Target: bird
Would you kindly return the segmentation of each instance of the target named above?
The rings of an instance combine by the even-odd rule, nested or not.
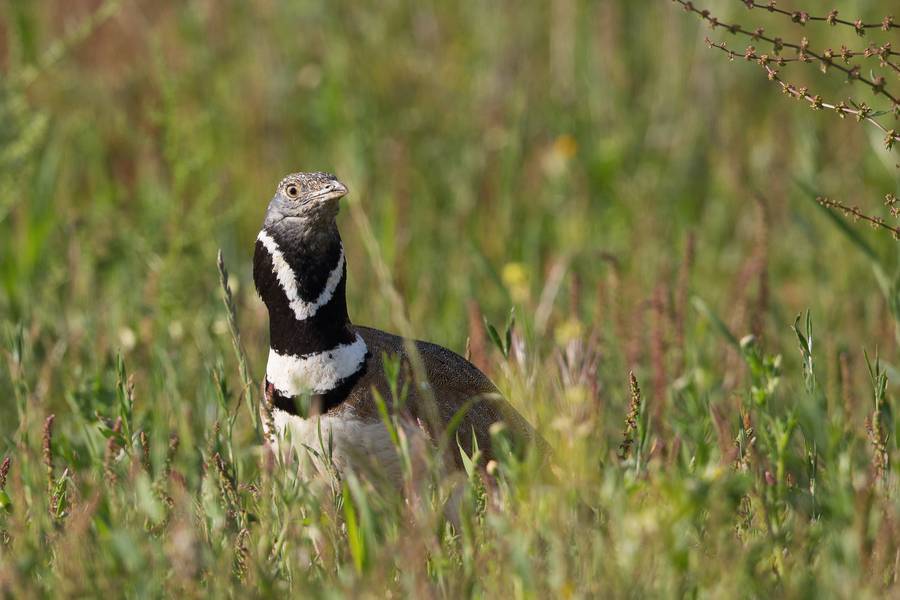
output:
[[[253,262],[253,276],[256,289],[268,311],[270,344],[264,383],[265,403],[271,409],[266,434],[272,436],[277,451],[307,453],[317,470],[322,471],[325,453],[337,471],[374,469],[394,485],[403,486],[403,462],[379,407],[401,412],[399,422],[411,450],[420,453],[448,438],[455,442],[445,447],[445,469],[460,471],[465,464],[459,450],[478,455],[482,466],[497,457],[500,450],[493,443],[501,430],[508,443],[504,447],[545,450],[546,444],[527,420],[508,403],[488,377],[466,359],[442,346],[416,339],[410,346],[403,337],[373,328],[355,325],[349,318],[346,299],[347,261],[337,222],[340,200],[349,190],[335,175],[322,172],[299,172],[286,175],[278,184],[256,239]],[[399,365],[399,385],[389,374],[391,364]],[[416,381],[416,357],[425,382]],[[406,398],[394,398],[391,391],[406,390]]]

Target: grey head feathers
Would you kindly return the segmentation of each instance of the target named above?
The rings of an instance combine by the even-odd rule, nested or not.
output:
[[[315,243],[319,238],[323,241],[336,235],[336,227],[334,222],[339,206],[338,200],[348,193],[348,188],[332,174],[320,172],[299,172],[287,175],[279,183],[267,209],[263,226],[285,240],[303,237],[309,243]]]

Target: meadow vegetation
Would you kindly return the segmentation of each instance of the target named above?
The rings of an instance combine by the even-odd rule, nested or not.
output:
[[[900,268],[891,195],[899,192],[896,110],[882,90],[900,90],[896,54],[850,57],[876,89],[811,61],[758,64],[771,45],[711,25],[702,13],[816,48],[900,44],[900,29],[836,25],[774,12],[739,1],[364,2],[6,0],[0,11],[0,596],[216,596],[491,597],[883,597],[900,591],[900,468],[894,405],[900,377]],[[406,499],[359,476],[299,479],[266,449],[253,421],[268,347],[266,310],[254,293],[250,269],[253,242],[277,181],[294,170],[331,170],[352,189],[338,218],[348,259],[350,317],[356,322],[435,341],[471,358],[555,448],[549,469],[533,456],[467,470],[460,528],[441,518],[447,481]],[[894,6],[890,0],[846,0],[837,7],[850,22],[880,23]],[[867,102],[884,129],[815,104],[817,94],[830,103]],[[835,202],[882,223],[854,222]],[[219,248],[228,272],[220,283]]]

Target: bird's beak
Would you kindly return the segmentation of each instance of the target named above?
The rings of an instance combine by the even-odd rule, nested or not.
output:
[[[346,195],[349,190],[344,184],[338,181],[334,181],[329,184],[329,186],[322,191],[320,197],[323,200],[329,200],[338,199]]]

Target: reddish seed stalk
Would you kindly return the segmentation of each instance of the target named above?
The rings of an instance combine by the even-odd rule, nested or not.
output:
[[[774,55],[760,54],[752,44],[741,54],[727,48],[725,43],[706,40],[708,46],[725,52],[732,60],[739,57],[756,62],[765,70],[768,79],[777,83],[786,95],[805,102],[814,110],[828,109],[836,112],[842,118],[852,114],[859,122],[866,121],[884,133],[884,145],[889,152],[900,139],[900,132],[879,122],[876,118],[892,112],[895,119],[900,118],[900,100],[886,88],[886,78],[880,75],[863,76],[860,65],[850,65],[850,60],[855,56],[878,57],[881,65],[900,73],[900,65],[889,58],[900,54],[887,42],[881,45],[871,44],[865,51],[853,51],[844,46],[836,53],[830,48],[820,53],[811,49],[805,36],[799,44],[786,42],[782,38],[766,36],[762,27],[751,31],[738,24],[721,21],[707,10],[696,8],[691,0],[672,0],[682,6],[684,10],[698,15],[714,29],[722,28],[733,34],[741,34],[755,41],[760,40],[773,44]],[[868,86],[875,95],[882,95],[891,100],[891,110],[879,113],[864,103],[849,102],[852,108],[843,102],[826,103],[820,95],[811,93],[807,87],[794,85],[784,80],[776,68],[791,62],[814,62],[819,61],[823,72],[832,67],[846,74],[850,82],[859,81]],[[777,8],[774,1],[764,4],[750,0],[740,0],[749,8],[759,8],[790,17],[794,22],[804,25],[810,21],[823,21],[833,25],[850,25],[862,36],[867,28],[880,27],[886,31],[896,28],[892,17],[885,17],[880,24],[865,24],[858,20],[853,22],[839,19],[834,9],[824,17],[813,16],[804,11],[793,11]],[[855,220],[864,220],[874,227],[889,231],[895,239],[900,240],[900,228],[888,224],[883,218],[864,214],[861,210],[824,197],[816,199],[822,205]],[[886,203],[895,217],[900,216],[900,209],[894,196],[888,194]],[[795,58],[785,58],[780,53],[785,48],[794,49],[797,54]]]
[[[139,437],[139,441],[141,448],[141,465],[148,474],[152,474],[150,455],[150,450],[148,438],[145,431],[141,431]]]
[[[750,311],[750,329],[758,340],[762,340],[765,327],[765,322],[769,304],[768,269],[769,225],[768,209],[764,198],[758,197],[758,203],[759,215],[757,232],[754,250],[754,257],[758,282],[755,301]]]
[[[733,34],[740,34],[755,40],[762,40],[773,44],[777,52],[783,48],[789,48],[797,51],[799,60],[803,62],[810,62],[809,57],[817,59],[822,63],[828,66],[833,67],[847,74],[850,79],[859,81],[871,88],[875,94],[881,94],[890,99],[894,107],[900,105],[900,101],[884,87],[884,83],[869,79],[861,73],[860,66],[846,67],[809,48],[805,39],[799,44],[784,41],[780,38],[773,38],[765,35],[761,28],[751,31],[744,28],[739,24],[723,22],[704,9],[697,9],[690,0],[672,0],[679,4],[687,11],[695,13],[708,23],[713,29],[722,28]]]
[[[674,325],[675,341],[679,355],[677,372],[681,374],[684,370],[686,349],[685,342],[685,322],[687,310],[690,280],[690,274],[693,266],[696,240],[694,232],[690,232],[687,237],[681,264],[679,269],[675,305],[675,314]]]
[[[220,453],[216,452],[213,456],[213,461],[219,475],[220,495],[225,505],[228,509],[227,511],[229,518],[235,520],[239,509],[237,491],[229,473],[228,467]]]
[[[179,444],[179,437],[176,433],[172,433],[170,436],[166,455],[161,477],[161,481],[164,485],[168,481],[171,471],[172,466]]]
[[[900,133],[892,129],[888,129],[872,117],[873,111],[864,102],[851,109],[843,102],[836,104],[824,102],[821,96],[810,94],[807,87],[798,87],[784,81],[776,70],[769,66],[773,63],[778,64],[794,59],[784,59],[780,57],[771,58],[766,55],[757,54],[751,45],[742,56],[728,49],[724,43],[715,43],[707,38],[706,42],[710,48],[718,49],[728,54],[732,60],[739,56],[759,63],[766,71],[769,80],[777,82],[781,87],[784,93],[797,99],[807,101],[813,110],[827,109],[835,111],[842,118],[847,115],[855,116],[858,121],[866,121],[874,125],[886,134],[884,142],[888,150],[892,149],[894,143],[900,141]]]
[[[866,418],[864,426],[873,451],[871,463],[873,481],[879,481],[883,480],[888,464],[888,454],[886,442],[886,436],[883,430],[883,427],[876,411],[871,417]]]
[[[249,558],[249,552],[247,548],[247,543],[250,537],[248,529],[242,528],[238,533],[235,539],[234,554],[234,574],[239,581],[245,581],[247,577]]]
[[[0,490],[6,489],[5,488],[11,464],[11,458],[7,456],[3,460],[0,464]]]
[[[43,426],[42,447],[42,454],[43,462],[45,466],[48,492],[52,493],[54,485],[53,460],[52,443],[52,431],[55,415],[51,414],[46,418]]]
[[[874,228],[882,228],[891,232],[894,238],[900,240],[900,227],[890,226],[882,217],[873,217],[862,213],[858,207],[845,205],[837,201],[824,197],[818,197],[816,201],[823,206],[841,211],[846,216],[855,220],[862,220],[867,222]]]
[[[661,283],[654,290],[652,302],[653,322],[653,327],[651,339],[651,362],[653,370],[653,384],[654,420],[658,425],[663,426],[662,413],[664,409],[665,395],[667,384],[665,327],[666,319],[666,296],[665,289]]]
[[[469,358],[470,362],[484,372],[488,372],[488,364],[486,347],[485,334],[482,315],[480,309],[476,300],[473,299],[468,302],[467,309],[469,337]]]
[[[749,471],[751,463],[752,454],[756,441],[755,433],[751,419],[750,414],[741,409],[743,436],[745,446],[739,449],[740,455],[736,465],[737,470],[745,472]]]
[[[122,421],[121,417],[117,417],[112,429],[112,435],[108,438],[106,448],[103,467],[105,476],[108,484],[112,485],[118,480],[115,472],[112,467],[114,461],[119,449],[117,438],[121,432],[122,426]]]
[[[829,48],[822,52],[823,58],[819,64],[824,73],[829,67],[834,65],[834,60],[840,58],[845,64],[849,64],[851,59],[860,56],[866,58],[879,57],[880,66],[889,68],[900,74],[900,64],[891,61],[889,57],[899,54],[891,49],[891,43],[887,42],[880,46],[872,44],[863,51],[854,51],[843,45],[837,52]],[[779,66],[798,62],[809,63],[813,62],[806,53],[797,57],[785,57],[779,53],[769,54],[756,54],[756,47],[749,45],[742,54],[727,49],[724,42],[713,44],[709,42],[711,46],[715,46],[729,53],[732,59],[741,56],[748,60],[756,60],[761,63],[773,63]],[[876,77],[872,79],[876,86],[882,87],[885,82],[884,77]],[[849,75],[855,75],[859,66],[849,67]],[[807,43],[805,37],[801,42],[801,48]],[[762,29],[757,29],[755,35],[762,32]]]
[[[619,456],[620,460],[626,460],[631,454],[635,434],[637,430],[637,420],[639,416],[642,398],[640,388],[636,377],[632,370],[629,374],[629,378],[631,398],[629,405],[629,410],[626,416],[623,438],[619,448]]]
[[[51,414],[46,419],[43,426],[42,445],[42,457],[46,472],[46,478],[48,505],[51,514],[55,514],[57,509],[57,503],[54,492],[54,482],[53,455],[52,446],[52,431],[55,415]]]
[[[839,360],[841,383],[841,392],[843,403],[845,421],[849,421],[852,417],[854,413],[855,402],[853,396],[852,372],[850,366],[850,358],[848,352],[844,351],[839,354]]]
[[[894,28],[900,28],[900,25],[896,24],[892,16],[885,16],[880,23],[863,23],[861,19],[850,21],[839,18],[837,10],[832,10],[823,16],[812,15],[805,11],[794,11],[778,8],[775,1],[771,0],[765,4],[749,0],[738,0],[749,9],[758,8],[764,9],[770,12],[785,15],[797,24],[804,25],[808,22],[824,22],[832,26],[841,25],[852,27],[858,35],[863,36],[866,29],[878,28],[886,32]]]
[[[582,290],[582,281],[580,275],[576,272],[572,274],[569,295],[569,309],[572,316],[580,319],[580,313]]]

